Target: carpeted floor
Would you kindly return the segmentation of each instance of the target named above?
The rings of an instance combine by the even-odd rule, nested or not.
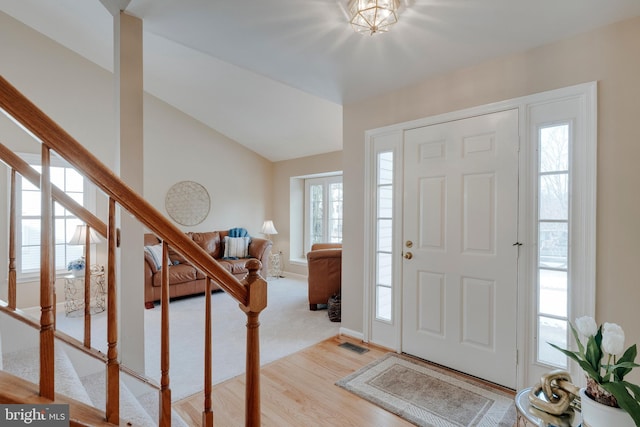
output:
[[[268,281],[268,307],[260,316],[261,354],[261,364],[265,364],[295,352],[338,334],[340,324],[329,321],[326,310],[310,311],[308,305],[306,279],[281,278]],[[175,300],[170,303],[170,345],[171,349],[170,374],[172,400],[177,400],[203,390],[204,342],[204,295]],[[214,384],[245,373],[246,317],[232,298],[222,292],[212,293],[213,333],[212,375]],[[145,311],[145,355],[146,375],[159,382],[160,376],[160,339],[159,330],[161,309],[159,305],[153,309]],[[106,352],[106,313],[100,313],[92,317],[92,344],[101,351]],[[57,325],[58,329],[77,338],[82,339],[82,318],[66,317],[63,312],[58,314]]]
[[[466,376],[453,374],[448,371],[406,356],[390,353],[385,356],[337,382],[336,384],[418,426],[459,427],[481,426],[486,427],[511,427],[515,424],[516,418],[513,395]]]

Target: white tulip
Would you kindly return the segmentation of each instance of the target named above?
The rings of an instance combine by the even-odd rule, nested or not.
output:
[[[624,349],[625,335],[623,329],[619,325],[611,323],[604,323],[603,328],[602,347],[604,352],[608,353],[612,355],[621,355]]]
[[[597,332],[598,328],[596,322],[592,317],[588,316],[583,316],[575,320],[576,327],[578,331],[582,336],[587,337],[594,336]]]
[[[624,331],[622,329],[618,324],[605,322],[603,325],[603,333],[609,332],[611,333],[624,335]]]

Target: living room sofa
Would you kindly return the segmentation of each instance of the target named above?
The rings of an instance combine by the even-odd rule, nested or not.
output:
[[[262,267],[259,274],[266,279],[269,266],[269,257],[272,246],[272,241],[260,238],[251,237],[247,248],[247,257],[225,257],[225,236],[229,235],[229,230],[223,231],[201,232],[190,232],[186,233],[190,238],[214,258],[224,268],[240,279],[244,278],[248,271],[245,267],[246,262],[253,258],[261,261]],[[169,248],[169,288],[170,298],[199,294],[204,293],[206,285],[205,276],[193,266],[180,254]],[[159,267],[160,263],[154,255],[161,246],[161,241],[153,234],[146,233],[144,237],[145,250],[144,255],[145,262],[144,271],[144,295],[146,308],[154,308],[154,301],[159,301],[161,297],[161,286],[162,276]],[[216,283],[212,282],[212,290],[221,290]]]

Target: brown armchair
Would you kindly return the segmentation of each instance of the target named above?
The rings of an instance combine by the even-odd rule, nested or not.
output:
[[[326,305],[330,297],[341,292],[341,275],[342,253],[342,245],[334,243],[319,243],[312,246],[311,251],[307,253],[308,269],[308,286],[309,304],[310,310],[317,310],[319,305]]]

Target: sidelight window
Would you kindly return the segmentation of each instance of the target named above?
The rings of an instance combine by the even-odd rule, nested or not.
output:
[[[538,361],[544,364],[562,368],[567,368],[567,358],[547,344],[552,343],[567,349],[569,277],[570,207],[570,142],[571,128],[569,122],[540,127],[538,133],[538,221],[537,288],[538,302],[537,307]]]
[[[392,287],[393,271],[392,266],[393,254],[392,250],[393,244],[393,151],[377,153],[376,188],[377,193],[376,202],[376,222],[375,226],[376,238],[376,287],[375,306],[376,320],[392,321]]]

